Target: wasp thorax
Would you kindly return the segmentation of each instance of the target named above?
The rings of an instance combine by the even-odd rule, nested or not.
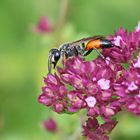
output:
[[[65,55],[65,53],[69,47],[69,43],[64,43],[66,44],[62,44],[60,47],[60,52],[63,57]]]

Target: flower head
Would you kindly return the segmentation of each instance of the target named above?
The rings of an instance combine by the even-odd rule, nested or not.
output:
[[[50,118],[47,120],[43,121],[43,126],[47,131],[52,132],[56,132],[57,130],[57,124],[55,120],[51,118]]]
[[[134,114],[140,115],[140,52],[136,60],[135,57],[138,53],[140,44],[140,31],[129,32],[121,28],[115,33],[116,34],[108,37],[108,38],[113,41],[116,46],[119,46],[119,48],[114,46],[113,48],[105,49],[102,52],[106,59],[106,60],[99,57],[96,59],[91,61],[87,61],[83,58],[78,56],[73,57],[64,62],[62,67],[57,67],[57,73],[53,74],[48,74],[48,76],[44,79],[45,85],[42,89],[42,94],[39,96],[38,101],[46,106],[51,107],[55,112],[60,113],[76,113],[81,110],[85,110],[88,118],[89,118],[83,128],[84,129],[83,134],[89,140],[95,139],[96,140],[107,140],[109,139],[108,135],[116,125],[118,123],[112,119],[117,113],[121,111],[125,108]],[[99,116],[106,122],[103,124],[99,124],[97,118]],[[130,68],[126,69],[121,65],[126,62],[129,67]]]
[[[121,48],[114,47],[111,49],[105,49],[103,53],[103,55],[109,57],[113,62],[120,63],[129,63],[132,59],[133,61],[134,55],[134,54],[138,49],[140,45],[140,30],[137,29],[136,31],[132,32],[127,32],[129,31],[122,29],[124,28],[120,28],[118,32],[115,33],[115,35],[109,37],[109,39],[113,40],[112,43],[113,41],[115,45],[120,47]]]
[[[34,31],[42,33],[48,33],[52,32],[53,28],[51,23],[50,22],[50,21],[47,17],[43,16],[39,18],[41,19],[39,20],[37,25],[36,26],[35,28],[34,26]]]
[[[83,134],[87,139],[88,140],[109,140],[108,134],[109,134],[116,125],[117,123],[117,121],[114,121],[106,122],[103,124],[99,124],[98,120],[95,118],[88,118],[88,120],[87,120],[85,125],[83,125]]]
[[[100,115],[105,118],[108,118],[114,115],[119,109],[109,107],[111,106],[109,105],[117,99],[113,99],[113,89],[114,91],[112,84],[115,80],[117,78],[116,76],[116,72],[118,72],[121,68],[120,66],[116,66],[112,64],[111,65],[107,65],[105,61],[101,59],[95,60],[88,62],[81,58],[77,57],[78,58],[72,58],[70,59],[65,63],[63,68],[59,68],[58,73],[59,71],[59,75],[55,74],[56,75],[51,75],[49,74],[47,78],[43,79],[46,84],[46,85],[43,89],[43,93],[41,94],[39,98],[39,102],[47,106],[51,106],[55,112],[62,113],[67,112],[71,112],[73,113],[78,111],[82,109],[86,109],[89,116],[91,116],[95,113],[98,117]],[[70,91],[67,87],[68,85],[72,87]],[[112,113],[108,113],[106,112],[114,112]],[[87,68],[89,69],[87,73]],[[104,107],[106,109],[103,109],[103,105]],[[107,101],[109,100],[110,102]]]

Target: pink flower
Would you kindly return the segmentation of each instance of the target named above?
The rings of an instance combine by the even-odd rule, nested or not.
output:
[[[138,32],[140,31],[140,22],[139,20],[138,24],[135,29],[137,33]]]
[[[113,42],[116,46],[120,46],[121,45],[122,37],[118,35],[119,36],[114,37],[114,41]]]
[[[85,100],[87,103],[88,107],[92,108],[93,107],[94,107],[96,103],[96,99],[92,96],[90,96],[85,99]]]
[[[52,132],[56,132],[57,130],[57,124],[55,120],[51,118],[50,118],[47,120],[43,121],[43,126],[47,131]]]
[[[48,33],[52,32],[53,29],[52,25],[47,17],[43,16],[41,17],[40,18],[40,19],[38,23],[35,28],[36,33],[37,32],[44,33]]]
[[[88,140],[109,140],[108,134],[111,132],[116,125],[117,123],[117,121],[114,121],[106,122],[103,124],[99,124],[98,120],[95,118],[88,118],[88,120],[87,120],[85,125],[83,125],[83,134],[87,139]]]
[[[134,67],[136,68],[140,68],[140,52],[138,56],[137,58],[138,58],[133,64]]]
[[[118,32],[114,33],[116,34],[109,37],[109,39],[113,40],[113,42],[117,45],[121,47],[119,48],[115,47],[111,49],[106,49],[103,51],[103,55],[110,58],[113,61],[111,62],[122,63],[127,63],[132,60],[133,60],[134,56],[134,54],[138,49],[140,45],[140,32],[139,30],[132,32],[127,32],[129,31],[122,29],[124,28],[120,28]]]
[[[131,82],[128,86],[128,90],[132,91],[137,89],[139,87],[133,82]]]
[[[110,88],[110,81],[102,78],[103,79],[98,80],[98,82],[97,82],[101,89],[102,89],[106,90]]]
[[[132,114],[140,115],[140,100],[139,96],[140,90],[140,68],[135,66],[135,64],[136,64],[138,60],[139,62],[139,57],[138,58],[137,56],[137,60],[135,59],[133,60],[131,66],[130,64],[130,69],[126,70],[125,69],[122,73],[122,76],[118,79],[114,85],[116,94],[120,97],[120,101],[121,99],[124,103],[124,105],[130,112],[134,113]],[[140,56],[139,54],[138,56],[139,56]]]

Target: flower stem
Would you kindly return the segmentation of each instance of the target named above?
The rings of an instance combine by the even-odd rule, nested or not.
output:
[[[60,30],[63,25],[65,24],[67,17],[68,13],[69,1],[70,0],[62,0],[61,4],[60,9],[59,15],[57,23],[56,30]]]

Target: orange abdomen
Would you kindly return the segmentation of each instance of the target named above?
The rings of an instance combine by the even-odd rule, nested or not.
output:
[[[88,42],[86,46],[86,50],[90,50],[96,48],[96,49],[100,49],[101,47],[101,42],[102,44],[101,40],[97,39],[99,40],[92,40]]]

